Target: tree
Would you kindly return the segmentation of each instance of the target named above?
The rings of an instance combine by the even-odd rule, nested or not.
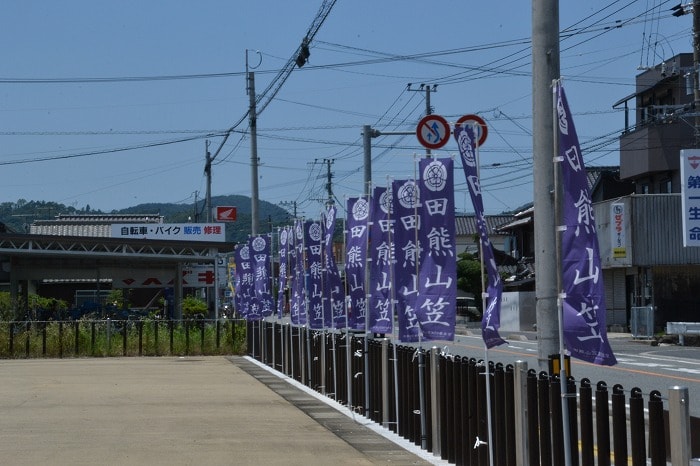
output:
[[[466,252],[459,255],[457,263],[457,289],[471,293],[476,297],[475,304],[480,311],[483,304],[480,298],[482,294],[481,262],[472,254]]]
[[[22,316],[19,312],[25,308],[22,302],[12,302],[9,292],[0,292],[0,321],[9,321],[28,318],[34,320],[55,319],[59,319],[67,309],[68,305],[65,301],[52,298],[48,298],[33,294],[28,294],[28,316]]]
[[[199,317],[206,316],[208,312],[208,308],[206,302],[200,299],[193,296],[189,296],[184,298],[182,302],[182,308],[183,318],[195,318]]]

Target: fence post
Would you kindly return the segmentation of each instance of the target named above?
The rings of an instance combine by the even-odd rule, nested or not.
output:
[[[439,357],[440,356],[439,349],[434,345],[430,351],[430,380],[431,388],[430,392],[431,396],[431,420],[432,430],[431,434],[433,454],[438,457],[441,456],[441,433],[439,416],[440,410],[440,392],[441,388],[440,384]]]
[[[666,448],[664,430],[664,423],[663,400],[659,391],[653,390],[649,395],[648,407],[649,415],[649,455],[652,466],[666,466]]]
[[[154,319],[153,323],[154,327],[154,345],[155,349],[154,350],[155,356],[159,356],[159,352],[158,331],[159,323],[158,319]]]
[[[79,357],[79,332],[80,334],[79,327],[79,322],[77,319],[74,323],[74,350],[75,354],[74,355],[75,357]]]
[[[527,382],[528,364],[524,361],[519,360],[515,362],[514,381],[514,401],[515,425],[516,466],[529,466],[527,426],[528,418],[530,414],[527,410]]]
[[[389,340],[385,338],[381,340],[381,379],[382,401],[382,423],[385,428],[389,429],[390,415],[389,392],[389,361],[388,348]]]
[[[58,346],[59,344],[59,358],[63,358],[63,322],[59,320]]]
[[[598,455],[598,466],[610,466],[610,427],[609,408],[608,404],[609,394],[607,386],[604,381],[599,381],[596,386],[596,405],[595,409],[596,421],[596,442]]]
[[[122,334],[122,336],[123,356],[127,356],[128,353],[127,348],[128,338],[127,340],[128,332],[128,321],[123,321]]]
[[[111,321],[108,317],[106,323],[107,330],[106,332],[107,334],[107,343],[106,356],[108,357],[110,356],[111,346]]]
[[[640,388],[634,387],[631,391],[629,402],[630,441],[631,445],[632,464],[645,464],[646,459],[645,446],[645,434],[644,409],[642,392]]]
[[[616,466],[621,465],[626,465],[628,461],[626,415],[625,396],[622,384],[615,384],[612,389],[611,401],[612,409],[613,445],[614,457]]]
[[[669,388],[669,429],[671,460],[672,466],[687,466],[690,461],[690,448],[691,442],[689,404],[689,395],[687,387],[674,386]]]
[[[96,328],[96,324],[93,320],[90,325],[91,331],[91,355],[95,357],[95,348],[96,336],[95,332]]]
[[[25,351],[25,357],[29,359],[30,351],[30,340],[31,322],[27,320],[26,325],[26,330]]]

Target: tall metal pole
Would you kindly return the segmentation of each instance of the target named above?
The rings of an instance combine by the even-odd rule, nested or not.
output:
[[[333,175],[331,171],[331,164],[335,161],[332,159],[324,159],[327,167],[327,179],[326,188],[328,196],[327,205],[332,205],[334,202],[333,198],[332,183],[332,179]]]
[[[432,114],[432,111],[430,101],[431,88],[428,84],[425,89],[426,91],[426,116]],[[426,148],[426,157],[431,157],[431,150],[428,148]]]
[[[251,235],[254,236],[258,234],[259,216],[258,205],[259,207],[258,178],[258,167],[257,144],[257,125],[256,104],[255,91],[254,72],[247,71],[247,90],[249,97],[249,115],[251,158]]]
[[[205,140],[205,154],[206,158],[205,167],[205,172],[207,179],[206,204],[207,215],[206,216],[206,220],[209,224],[212,220],[211,189],[212,176],[211,167],[211,161],[212,163],[211,155],[209,151],[209,140]]]
[[[364,125],[362,133],[363,138],[364,160],[364,180],[365,191],[364,191],[367,196],[371,195],[371,145],[372,129],[370,125]]]
[[[559,43],[559,7],[558,0],[532,0],[532,51],[533,73],[533,161],[535,256],[536,300],[536,313],[539,367],[545,371],[548,367],[549,356],[559,352],[558,336],[556,240],[555,229],[553,155],[552,150],[554,146],[553,133],[554,122],[552,113],[553,99],[551,87],[552,80],[559,78],[560,70]]]

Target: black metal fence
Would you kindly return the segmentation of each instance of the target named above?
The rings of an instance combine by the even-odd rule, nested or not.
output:
[[[43,321],[0,322],[0,358],[71,357],[96,356],[141,356],[241,354],[245,351],[246,321],[229,319],[216,321],[210,320],[108,320]]]
[[[565,445],[570,445],[571,465],[645,465],[688,464],[691,440],[687,393],[670,393],[665,399],[658,390],[645,395],[636,386],[628,391],[618,384],[609,389],[606,383],[569,378],[563,386],[559,377],[529,369],[523,361],[508,365],[488,363],[472,358],[443,354],[436,348],[426,350],[393,344],[387,339],[367,338],[363,335],[334,331],[316,331],[293,325],[260,321],[248,323],[248,353],[257,360],[331,398],[445,460],[458,465],[489,465],[491,454],[495,466],[534,465],[565,465]],[[568,429],[563,429],[562,419],[568,418]]]

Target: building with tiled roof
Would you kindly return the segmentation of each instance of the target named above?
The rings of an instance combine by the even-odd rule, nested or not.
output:
[[[30,226],[29,233],[36,235],[50,235],[67,236],[90,237],[111,237],[111,224],[130,224],[163,223],[164,217],[158,214],[84,214],[76,215],[60,214],[51,220],[36,220]]]

